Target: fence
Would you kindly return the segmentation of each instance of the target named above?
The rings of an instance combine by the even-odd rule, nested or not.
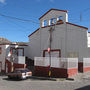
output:
[[[78,68],[78,58],[63,58],[51,57],[51,67],[60,68],[68,69],[71,68]],[[46,67],[50,65],[49,61],[50,63],[50,61],[49,57],[35,57],[34,60],[34,65],[37,66],[45,66]]]

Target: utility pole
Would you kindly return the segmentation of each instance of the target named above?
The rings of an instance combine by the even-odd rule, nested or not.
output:
[[[49,36],[50,34],[49,42],[49,46],[48,50],[49,56],[49,77],[51,77],[51,49],[52,37],[52,33],[54,29],[51,27],[49,30]]]

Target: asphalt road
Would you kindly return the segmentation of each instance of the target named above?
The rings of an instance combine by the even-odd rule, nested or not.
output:
[[[16,80],[10,80],[5,76],[0,76],[0,90],[90,90],[90,78],[85,79],[76,81],[67,81],[69,80],[61,81],[57,81],[45,80],[33,79],[29,79],[20,81]]]

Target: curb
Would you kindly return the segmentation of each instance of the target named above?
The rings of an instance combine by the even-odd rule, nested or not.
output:
[[[65,81],[67,79],[65,78],[55,78],[47,77],[43,77],[31,76],[30,79],[35,79],[40,80],[44,80],[57,81]],[[67,80],[69,80],[68,78]]]
[[[55,78],[43,77],[41,77],[31,76],[30,79],[34,79],[41,80],[46,80],[57,81]]]

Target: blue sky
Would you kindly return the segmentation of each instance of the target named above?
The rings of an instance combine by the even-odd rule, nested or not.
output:
[[[47,11],[52,8],[64,10],[68,10],[69,12],[69,22],[75,23],[76,24],[85,26],[89,28],[90,28],[90,0],[0,0],[0,13],[3,14],[10,16],[17,17],[19,18],[32,20],[36,22],[39,22],[38,18],[41,16]],[[0,16],[0,37],[4,37],[10,40],[11,41],[18,41],[22,42],[20,41],[27,42],[28,40],[28,35],[34,31],[39,27],[39,25],[31,22],[23,22],[16,20],[11,19]],[[82,21],[80,21],[80,11],[82,14]]]

